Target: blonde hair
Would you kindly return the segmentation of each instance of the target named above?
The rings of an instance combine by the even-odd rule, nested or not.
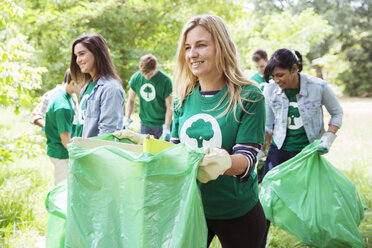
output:
[[[242,102],[241,100],[252,101],[241,97],[242,87],[247,85],[256,84],[243,76],[238,64],[236,47],[226,24],[221,17],[214,15],[199,15],[191,18],[184,26],[180,38],[176,58],[176,64],[174,81],[174,93],[178,101],[177,109],[181,107],[186,97],[194,90],[197,83],[197,77],[193,75],[186,62],[185,55],[185,43],[188,32],[199,25],[205,28],[212,36],[216,46],[216,65],[218,72],[222,72],[228,88],[226,93],[216,107],[218,107],[225,99],[229,94],[230,96],[226,110],[220,115],[225,115],[233,108],[235,118],[236,118],[235,114],[238,103],[245,112]]]

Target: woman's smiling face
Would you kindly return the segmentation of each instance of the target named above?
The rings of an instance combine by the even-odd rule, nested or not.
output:
[[[75,45],[74,49],[74,53],[76,57],[76,62],[80,69],[82,73],[89,73],[93,79],[96,71],[95,64],[94,66],[95,59],[93,53],[88,50],[82,43],[79,43]]]
[[[293,65],[292,69],[291,70],[279,67],[275,67],[273,71],[271,76],[274,81],[282,90],[287,89],[295,89],[299,87],[299,83],[297,79],[297,65]]]
[[[185,56],[186,62],[189,68],[194,75],[199,78],[207,78],[210,76],[214,76],[218,71],[216,65],[216,46],[211,33],[207,31],[204,27],[199,25],[188,31],[186,37],[184,46],[185,50]]]

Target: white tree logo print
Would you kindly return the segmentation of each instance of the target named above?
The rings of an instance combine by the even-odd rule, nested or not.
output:
[[[181,129],[180,134],[180,138],[181,142],[185,142],[192,147],[221,147],[222,143],[222,136],[220,127],[216,119],[212,116],[208,114],[196,114],[185,121]]]
[[[153,85],[149,83],[147,83],[143,85],[142,86],[140,89],[140,95],[144,100],[148,101],[148,102],[153,100],[155,98],[156,94],[156,93],[155,89]]]
[[[302,127],[303,125],[303,123],[300,115],[298,111],[297,110],[297,114],[291,114],[293,115],[288,116],[288,129],[292,130],[296,130]],[[298,110],[298,103],[296,102],[290,102],[289,107],[290,108],[297,108]],[[291,112],[293,113],[293,111]]]

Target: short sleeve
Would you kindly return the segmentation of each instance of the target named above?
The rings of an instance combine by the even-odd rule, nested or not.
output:
[[[168,76],[165,81],[164,94],[163,98],[165,99],[169,97],[172,92],[172,82],[170,78]]]
[[[264,142],[266,117],[265,104],[264,96],[258,87],[252,86],[247,89],[243,89],[243,96],[245,99],[241,100],[245,110],[246,111],[242,110],[241,112],[239,129],[237,134],[236,143],[252,143],[263,144]]]
[[[134,74],[133,74],[130,79],[128,83],[129,87],[137,94],[138,94],[136,87],[136,81],[138,73],[138,72]]]
[[[73,119],[73,111],[69,109],[62,108],[57,110],[56,111],[56,116],[57,130],[59,134],[66,132],[72,132],[72,128],[73,124],[72,125]]]

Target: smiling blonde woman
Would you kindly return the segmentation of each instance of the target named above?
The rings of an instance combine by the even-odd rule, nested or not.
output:
[[[198,182],[201,192],[208,229],[208,247],[215,235],[217,235],[223,247],[258,247],[262,239],[266,226],[264,213],[258,198],[257,176],[254,170],[257,154],[264,141],[265,109],[263,95],[256,85],[244,77],[238,65],[236,48],[226,24],[222,18],[212,15],[203,15],[191,18],[184,26],[180,38],[177,55],[177,61],[174,81],[175,95],[175,101],[174,116],[171,141],[175,143],[184,142],[191,146],[203,149],[206,155],[199,166]],[[209,174],[208,167],[215,172]]]

